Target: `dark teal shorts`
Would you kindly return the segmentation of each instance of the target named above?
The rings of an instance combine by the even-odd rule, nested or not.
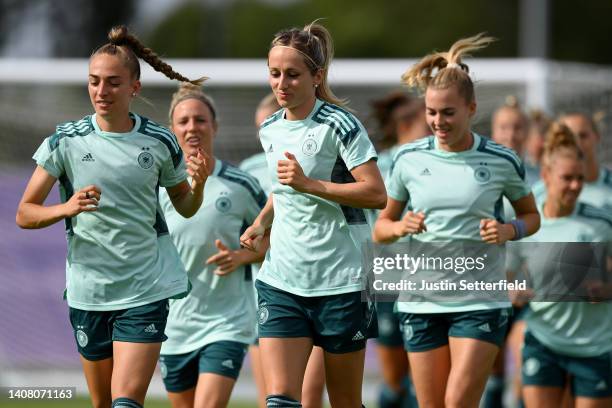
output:
[[[164,335],[169,309],[168,300],[164,299],[156,302],[133,308],[111,311],[91,311],[69,308],[70,321],[72,326],[77,344],[78,351],[86,360],[95,361],[113,357],[113,341],[118,341],[140,343],[158,343],[164,341],[168,338]]]
[[[447,345],[449,337],[471,338],[492,343],[500,347],[503,343],[508,327],[508,319],[512,309],[495,309],[449,313],[416,314],[412,313],[400,313],[400,317],[405,349],[410,352],[419,352],[432,350]]]
[[[200,373],[212,373],[231,378],[235,380],[238,378],[248,346],[248,344],[231,341],[219,341],[205,345],[201,348],[189,353],[175,355],[161,354],[159,361],[161,374],[165,387],[168,392],[183,392],[196,386],[198,379]]]
[[[258,322],[259,338],[284,338],[309,337],[313,339],[314,345],[322,347],[326,351],[332,353],[346,353],[364,349],[368,338],[376,337],[378,333],[375,308],[371,302],[362,302],[361,291],[335,295],[311,297],[302,297],[273,287],[258,280],[256,286],[258,293]]]
[[[612,396],[612,352],[593,357],[573,357],[556,353],[541,343],[527,330],[525,336],[522,352],[522,381],[524,385],[564,388],[568,378],[573,395],[591,398],[604,398]]]
[[[379,335],[376,341],[380,344],[387,347],[399,347],[403,346],[403,339],[400,326],[399,314],[394,311],[395,302],[387,302],[376,302],[376,309],[378,320],[378,327]]]

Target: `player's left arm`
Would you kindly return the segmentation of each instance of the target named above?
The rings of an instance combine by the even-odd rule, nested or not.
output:
[[[387,198],[384,184],[379,170],[374,160],[370,160],[353,168],[350,172],[355,181],[348,183],[337,183],[309,178],[305,176],[301,166],[293,154],[286,152],[287,160],[279,160],[277,170],[279,182],[301,192],[315,195],[343,205],[360,208],[374,208],[381,209],[385,207]]]

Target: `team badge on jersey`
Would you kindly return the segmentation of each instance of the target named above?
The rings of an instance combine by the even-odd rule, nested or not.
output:
[[[491,173],[489,169],[487,167],[483,166],[478,166],[474,171],[474,178],[480,183],[485,183],[489,181],[491,177]]]
[[[313,135],[308,135],[307,139],[304,142],[302,146],[302,151],[305,155],[309,156],[313,156],[317,151],[318,146],[316,140],[314,140]]]
[[[151,153],[148,152],[149,148],[147,147],[143,147],[142,149],[143,151],[139,154],[138,158],[138,162],[140,166],[144,169],[148,169],[152,167],[154,163],[154,159]]]
[[[88,337],[84,331],[80,330],[79,329],[76,333],[77,343],[78,341],[79,346],[83,348],[87,346],[88,342]]]
[[[228,197],[224,196],[221,196],[216,200],[215,205],[216,208],[219,212],[226,213],[231,209],[232,205],[231,201]]]

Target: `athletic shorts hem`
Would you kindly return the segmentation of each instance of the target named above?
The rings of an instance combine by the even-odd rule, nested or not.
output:
[[[462,335],[455,335],[449,334],[448,338],[452,337],[457,338],[464,338],[478,340],[492,344],[500,348],[501,348],[501,346],[505,340],[505,338],[502,338],[500,343],[497,340],[479,337],[478,336]]]
[[[82,357],[88,361],[99,361],[114,357],[112,353],[110,353],[99,354],[93,355],[85,354],[79,351],[79,353]]]
[[[197,380],[193,385],[182,387],[169,387],[165,386],[166,391],[172,393],[181,393],[187,391],[191,389],[196,388],[197,384]]]
[[[437,349],[441,347],[448,346],[448,337],[447,337],[445,342],[440,342],[433,344],[422,345],[416,346],[410,346],[404,345],[405,350],[408,352],[425,352]]]
[[[145,339],[138,337],[133,337],[135,338],[123,336],[113,336],[112,341],[118,341],[132,343],[162,343],[168,339],[165,335],[166,338],[156,339]]]
[[[362,350],[366,348],[366,342],[365,340],[361,342],[351,346],[344,347],[340,350],[331,350],[326,348],[324,344],[316,344],[315,342],[314,346],[316,346],[320,347],[326,352],[332,354],[346,354]]]

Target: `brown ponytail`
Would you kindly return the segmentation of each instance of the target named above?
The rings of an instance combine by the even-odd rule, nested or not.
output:
[[[570,157],[575,158],[579,160],[583,160],[583,154],[577,142],[575,137],[568,127],[559,122],[553,122],[550,126],[546,135],[544,146],[543,161],[543,165],[550,168],[555,158],[559,156]]]
[[[92,57],[101,54],[118,55],[122,57],[134,78],[140,79],[140,65],[138,61],[138,56],[148,63],[154,70],[162,73],[169,78],[198,85],[204,82],[208,78],[204,77],[195,80],[191,80],[174,71],[172,67],[159,58],[159,56],[149,48],[145,47],[138,38],[129,32],[126,26],[121,25],[112,28],[108,34],[109,43],[102,46],[93,53]]]

